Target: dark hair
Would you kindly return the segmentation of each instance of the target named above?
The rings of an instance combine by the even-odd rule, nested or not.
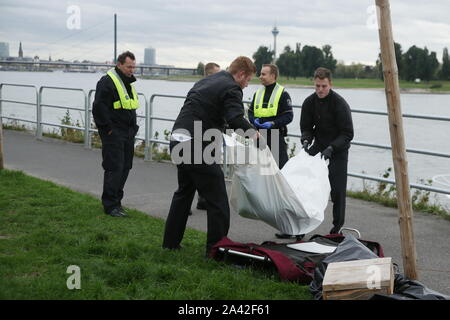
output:
[[[256,67],[252,60],[250,58],[243,56],[239,56],[233,61],[229,67],[228,71],[233,75],[234,75],[241,71],[244,71],[246,75],[255,74],[256,72]]]
[[[212,71],[216,68],[219,68],[220,70],[220,66],[216,63],[212,62],[208,63],[204,66],[204,74],[205,76],[209,75],[213,73]]]
[[[326,78],[328,78],[331,83],[332,78],[331,73],[332,72],[328,69],[323,67],[320,67],[316,69],[314,73],[314,79],[318,78],[322,80]]]
[[[124,64],[127,57],[134,61],[135,59],[135,57],[133,53],[129,51],[125,51],[118,56],[117,61],[118,62],[122,64]]]
[[[279,70],[277,66],[273,64],[263,64],[262,67],[269,67],[270,69],[271,74],[274,74],[275,76],[275,81],[278,78],[279,74]]]

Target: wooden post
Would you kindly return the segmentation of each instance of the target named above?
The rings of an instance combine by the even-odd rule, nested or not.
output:
[[[379,20],[379,35],[381,50],[381,54],[387,102],[390,134],[397,192],[397,200],[399,212],[399,221],[404,270],[406,276],[417,281],[418,277],[416,264],[417,262],[413,226],[413,215],[409,183],[407,158],[404,138],[399,86],[398,75],[398,71],[395,54],[390,11],[389,0],[376,0],[377,12]]]

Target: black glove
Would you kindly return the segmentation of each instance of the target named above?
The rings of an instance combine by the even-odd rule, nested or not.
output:
[[[333,151],[333,147],[331,146],[329,146],[321,152],[321,158],[324,158],[326,160],[331,159]]]
[[[307,150],[309,145],[309,141],[308,140],[304,140],[302,143],[302,145],[303,149]]]

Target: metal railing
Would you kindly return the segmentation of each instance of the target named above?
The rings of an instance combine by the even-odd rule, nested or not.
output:
[[[84,131],[84,145],[87,149],[91,147],[91,133],[98,131],[91,127],[91,98],[95,90],[90,90],[87,95],[84,90],[79,88],[53,87],[41,86],[38,91],[37,86],[6,83],[0,83],[0,122],[2,118],[18,121],[36,123],[36,138],[42,139],[42,125],[56,126]],[[145,120],[145,137],[136,137],[136,139],[145,141],[144,159],[148,161],[152,160],[152,147],[154,143],[169,145],[170,141],[153,138],[153,121],[157,120],[161,121],[174,122],[175,119],[166,117],[154,116],[154,102],[156,98],[166,98],[185,99],[185,96],[158,94],[152,94],[148,100],[144,93],[137,93],[145,100],[145,116],[138,115],[137,117]],[[44,89],[78,91],[83,93],[84,101],[84,109],[79,108],[47,104],[42,104],[42,97]],[[61,124],[42,122],[42,107],[84,111],[84,126],[80,127]],[[4,116],[2,112],[2,102],[15,103],[36,106],[36,121],[14,117]],[[36,95],[36,103],[15,100],[3,99],[2,94],[4,86],[34,88]],[[348,172],[348,176],[386,183],[395,184],[395,180],[389,179],[351,172]],[[403,114],[403,118],[414,118],[419,119],[450,122],[450,117],[444,117],[413,114]],[[450,158],[450,154],[418,149],[406,149],[406,152],[438,157]],[[409,184],[412,188],[450,195],[450,190],[419,184]],[[390,150],[390,146],[361,141],[352,141],[352,144],[367,147]],[[353,113],[361,113],[365,114],[387,116],[388,113],[372,110],[351,109]],[[300,138],[300,134],[288,134],[289,137]],[[293,105],[293,108],[301,109],[300,105]],[[243,101],[245,105],[251,103],[250,101]],[[224,169],[226,169],[226,163],[224,163]]]
[[[37,104],[37,108],[36,135],[38,139],[42,138],[42,125],[55,126],[72,129],[79,130],[84,130],[84,143],[85,147],[89,147],[87,138],[89,134],[89,112],[88,107],[87,96],[84,90],[79,88],[56,87],[48,86],[41,86],[39,90],[39,103]],[[61,109],[81,111],[84,112],[84,129],[79,127],[63,124],[59,124],[44,122],[42,120],[42,107],[45,107]],[[84,104],[83,108],[70,107],[61,105],[57,105],[47,104],[42,103],[43,93],[44,89],[59,90],[63,90],[81,92],[83,95],[84,100]]]
[[[0,86],[0,120],[1,122],[2,118],[19,121],[34,123],[35,121],[20,118],[3,116],[2,109],[2,102],[6,102],[18,104],[32,105],[37,107],[39,104],[39,94],[37,89],[36,86],[32,85],[13,84],[11,83],[1,83]],[[36,103],[32,103],[24,101],[11,100],[3,99],[2,96],[3,88],[7,86],[12,87],[18,87],[31,88],[35,89],[36,97]],[[37,108],[36,110],[36,115],[37,113]],[[38,115],[35,116],[38,117]]]

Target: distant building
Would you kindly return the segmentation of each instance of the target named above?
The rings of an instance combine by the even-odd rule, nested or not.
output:
[[[155,49],[153,48],[145,48],[144,53],[144,64],[147,65],[154,65],[156,64]]]
[[[0,58],[5,58],[10,56],[9,51],[9,43],[4,42],[0,42]]]
[[[20,41],[18,56],[19,58],[23,58],[23,54],[22,45]]]

